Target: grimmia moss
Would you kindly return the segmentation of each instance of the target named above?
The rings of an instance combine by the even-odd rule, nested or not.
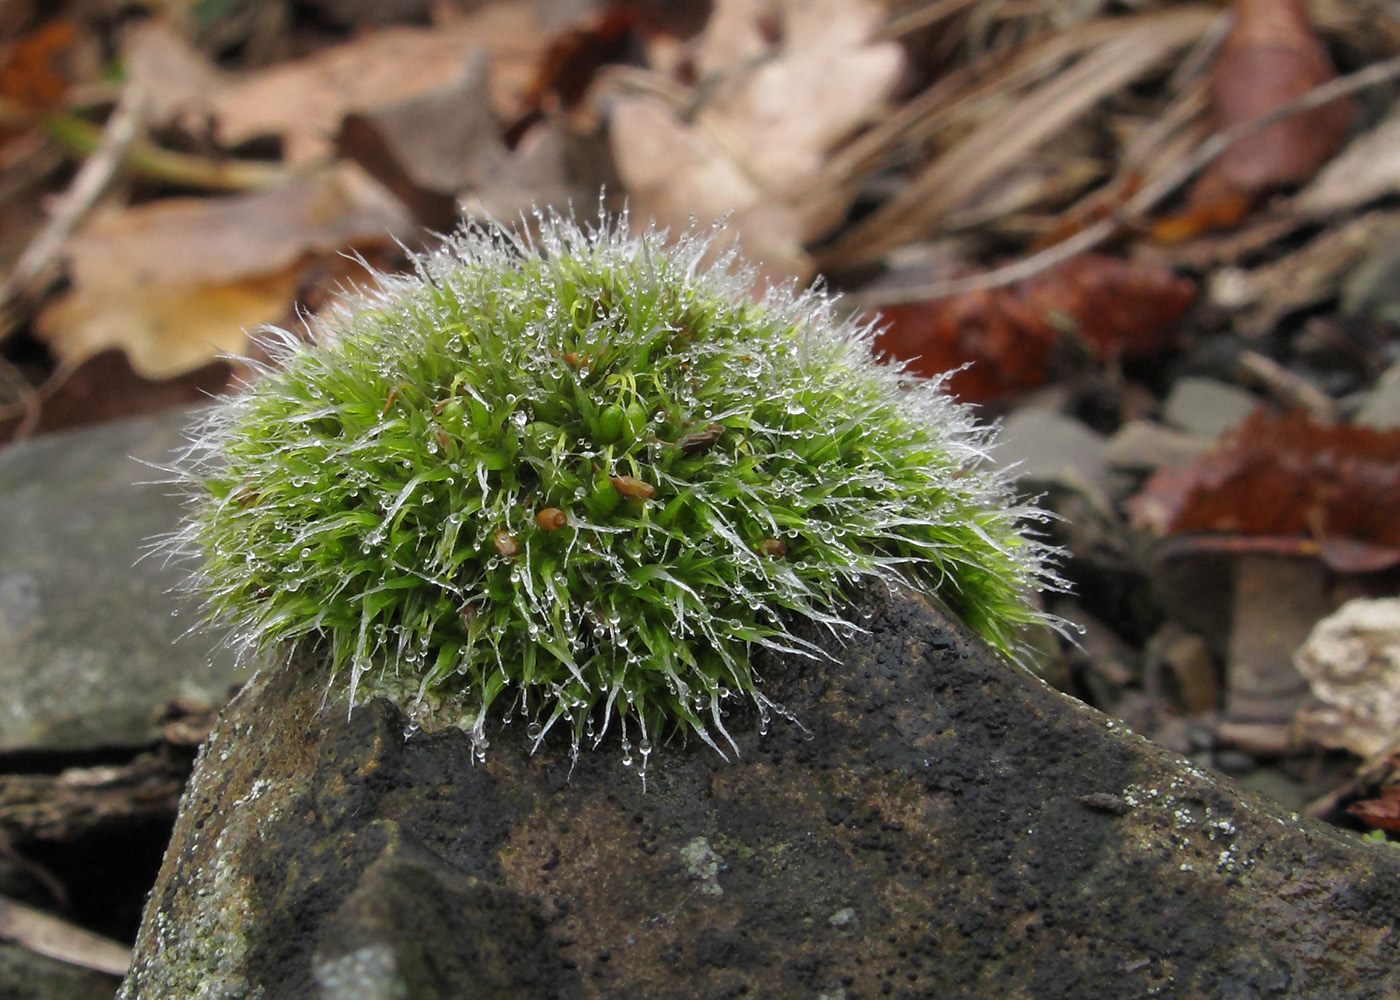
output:
[[[263,651],[289,643],[318,647],[332,678],[344,678],[353,704],[386,693],[421,727],[462,726],[483,752],[491,713],[523,715],[536,743],[561,722],[576,752],[618,725],[626,758],[668,732],[691,733],[718,749],[726,698],[744,694],[770,710],[748,660],[754,646],[820,657],[822,651],[788,629],[800,618],[848,633],[855,590],[876,583],[903,583],[935,595],[998,648],[1009,651],[1019,626],[1043,618],[1030,601],[1034,588],[1054,582],[1044,546],[1018,531],[1018,520],[1038,514],[1016,504],[1004,479],[981,464],[991,435],[934,382],[909,377],[872,359],[870,325],[838,318],[823,293],[774,289],[756,304],[749,294],[754,276],[729,257],[707,266],[708,238],[694,233],[669,246],[659,233],[630,234],[625,217],[587,229],[551,216],[532,241],[493,227],[467,229],[416,262],[416,274],[384,278],[341,305],[312,345],[279,330],[266,335],[273,361],[245,391],[209,409],[178,473],[194,494],[191,518],[169,544],[201,558],[196,582],[240,646]]]

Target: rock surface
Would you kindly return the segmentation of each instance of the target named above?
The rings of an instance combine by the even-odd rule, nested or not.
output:
[[[702,746],[664,747],[652,756],[646,791],[615,745],[582,756],[574,769],[558,746],[529,757],[521,723],[498,730],[483,764],[474,761],[470,739],[458,731],[405,737],[399,712],[383,700],[348,714],[316,673],[291,664],[258,676],[227,709],[201,759],[143,924],[125,1000],[192,997],[451,998],[940,997],[1378,998],[1400,996],[1400,853],[1297,818],[1180,759],[1001,661],[920,599],[890,596],[872,604],[871,631],[830,664],[764,662],[767,689],[802,721],[763,723],[737,708],[728,720],[742,753],[727,763]]]
[[[197,615],[173,595],[185,571],[141,556],[150,537],[175,528],[181,503],[158,486],[138,486],[162,475],[137,461],[162,462],[181,444],[180,430],[190,417],[184,410],[45,437],[0,449],[0,615],[0,751],[59,751],[148,744],[161,735],[156,721],[167,698],[222,706],[230,687],[246,677],[206,634],[180,639]],[[183,606],[190,613],[173,616]]]

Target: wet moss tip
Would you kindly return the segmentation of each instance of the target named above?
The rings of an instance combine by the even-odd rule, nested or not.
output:
[[[1043,619],[1032,594],[1056,582],[1046,547],[1019,527],[1039,511],[1016,504],[1006,480],[983,463],[992,433],[933,381],[914,378],[872,359],[870,323],[838,316],[824,292],[776,288],[754,301],[753,276],[731,253],[710,261],[711,234],[632,233],[624,215],[586,226],[552,214],[526,239],[494,226],[468,227],[414,262],[412,274],[380,277],[323,318],[313,342],[274,328],[261,334],[270,359],[241,392],[206,410],[177,469],[192,498],[188,521],[166,544],[199,560],[194,582],[237,646],[260,653],[290,645],[310,648],[354,704],[386,694],[421,728],[463,727],[484,755],[491,721],[521,717],[537,748],[553,728],[568,730],[574,754],[618,732],[625,763],[664,735],[692,735],[721,751],[727,700],[746,696],[764,717],[781,708],[765,697],[749,656],[758,646],[820,660],[824,650],[792,626],[807,619],[842,637],[860,628],[853,602],[869,585],[904,584],[936,596],[997,648],[1010,652],[1020,626]]]

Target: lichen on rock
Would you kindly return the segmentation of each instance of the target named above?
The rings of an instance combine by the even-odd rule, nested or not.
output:
[[[1016,505],[1006,479],[980,464],[992,434],[934,381],[915,379],[872,359],[870,323],[838,316],[825,293],[778,288],[752,301],[752,275],[730,255],[707,264],[708,236],[630,232],[624,216],[588,228],[548,216],[531,239],[492,227],[464,229],[402,276],[385,276],[340,304],[313,343],[277,330],[263,338],[273,359],[244,392],[209,409],[178,469],[193,498],[189,521],[167,544],[200,559],[197,583],[240,647],[262,651],[288,643],[314,648],[356,704],[385,693],[422,728],[463,727],[483,754],[489,718],[523,717],[535,744],[559,724],[577,751],[620,729],[625,761],[635,745],[644,767],[654,739],[680,731],[721,749],[727,699],[748,695],[763,716],[776,709],[749,664],[753,647],[823,657],[821,648],[789,627],[794,620],[815,621],[841,636],[859,628],[852,595],[871,584],[903,584],[937,596],[983,637],[1008,652],[1021,625],[1041,619],[1030,594],[1054,581],[1046,547],[1018,526],[1039,513]]]

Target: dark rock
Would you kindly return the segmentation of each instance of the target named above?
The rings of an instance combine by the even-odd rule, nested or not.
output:
[[[702,746],[664,747],[653,755],[646,788],[607,745],[571,763],[555,746],[529,757],[521,724],[499,728],[484,764],[474,763],[470,737],[456,731],[406,736],[399,711],[382,700],[350,713],[326,693],[323,675],[292,664],[260,674],[225,712],[200,762],[144,922],[123,997],[608,997],[1047,997],[1086,996],[1378,998],[1400,995],[1400,854],[1291,815],[1180,759],[1003,662],[918,598],[883,598],[873,607],[872,632],[828,664],[765,662],[766,687],[802,721],[768,725],[738,709],[729,718],[742,755],[727,763]]]

